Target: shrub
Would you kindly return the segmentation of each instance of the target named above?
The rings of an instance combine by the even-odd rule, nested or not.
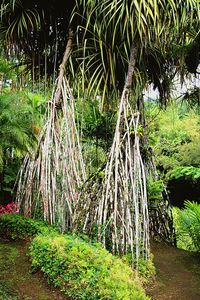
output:
[[[200,168],[192,167],[194,166],[185,166],[181,167],[178,167],[169,172],[168,172],[167,176],[167,180],[180,179],[187,179],[195,182],[196,181],[200,179]]]
[[[156,273],[155,267],[153,261],[153,255],[151,255],[149,259],[147,261],[143,259],[140,259],[139,262],[139,270],[138,268],[139,273],[142,277],[143,278],[145,283],[147,283],[154,278],[154,277]]]
[[[153,255],[151,254],[148,260],[146,260],[142,258],[139,259],[138,266],[138,271],[143,280],[143,281],[145,284],[154,279],[154,277],[156,273],[155,267],[153,261]],[[132,256],[129,252],[128,254],[124,255],[122,259],[126,264],[131,265],[132,263]]]
[[[195,202],[186,201],[185,204],[185,208],[183,209],[174,208],[173,215],[174,213],[174,219],[177,236],[177,243],[178,247],[182,248],[187,250],[200,251],[200,204],[194,203]]]
[[[97,244],[89,244],[78,238],[67,235],[47,236],[45,237],[41,235],[32,240],[30,251],[30,255],[32,259],[32,264],[35,269],[41,269],[51,282],[56,286],[60,287],[63,292],[72,299],[85,299],[89,300],[102,299],[113,299],[136,300],[149,299],[144,293],[135,272],[120,259],[115,257],[106,250]]]
[[[16,204],[13,202],[10,203],[4,206],[0,205],[0,215],[2,214],[6,214],[10,213],[13,214],[18,212],[18,208]]]
[[[164,187],[163,181],[161,180],[154,181],[151,179],[149,179],[147,183],[148,196],[149,204],[150,208],[155,207],[157,207],[162,199],[162,194]]]
[[[0,236],[12,239],[26,239],[36,235],[39,233],[48,234],[51,232],[56,232],[52,227],[48,226],[43,222],[41,221],[37,221],[30,218],[24,218],[23,216],[15,214],[1,214],[0,217]]]
[[[132,270],[129,266],[120,259],[114,256],[104,249],[97,243],[92,244],[74,236],[68,235],[61,235],[51,226],[46,225],[44,222],[38,221],[15,214],[4,214],[0,216],[0,236],[5,236],[12,239],[25,239],[36,236],[31,242],[30,247],[30,255],[32,262],[33,270],[41,269],[48,279],[48,280],[61,289],[71,299],[83,299],[92,300],[101,299],[148,300],[149,298],[145,294],[141,286],[137,273]],[[140,272],[148,279],[148,273],[151,268],[147,267],[148,271],[145,268],[144,262],[140,266]]]

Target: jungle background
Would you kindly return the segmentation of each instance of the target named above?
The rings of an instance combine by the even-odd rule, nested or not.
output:
[[[98,240],[108,250],[114,254],[131,256],[132,266],[138,268],[138,261],[141,257],[148,261],[149,238],[189,251],[200,252],[200,87],[199,77],[200,37],[199,31],[200,9],[198,1],[154,1],[148,0],[134,1],[118,0],[98,1],[94,0],[68,1],[42,1],[6,0],[1,2],[0,37],[0,214],[5,214],[6,206],[15,202],[23,215],[48,222],[57,226],[61,232],[69,231],[88,236],[89,240]],[[123,209],[127,191],[134,200],[134,207],[127,208],[133,215],[128,222]],[[71,156],[72,161],[67,167],[64,159]],[[132,229],[135,235],[133,239],[128,242]],[[43,167],[50,170],[44,178]],[[63,55],[69,50],[64,66]],[[134,170],[134,179],[128,170]],[[127,197],[127,206],[131,203]],[[43,187],[45,181],[47,188]]]

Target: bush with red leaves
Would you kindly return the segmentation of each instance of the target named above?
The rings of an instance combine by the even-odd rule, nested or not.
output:
[[[0,205],[0,214],[13,214],[18,213],[18,209],[17,205],[13,202],[10,203],[4,206]]]

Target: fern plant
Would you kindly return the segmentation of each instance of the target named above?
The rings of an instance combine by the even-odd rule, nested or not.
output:
[[[168,180],[173,179],[183,179],[187,178],[192,180],[193,181],[198,180],[200,177],[200,168],[195,167],[191,166],[184,166],[182,167],[178,167],[173,169],[172,171],[168,172],[167,177]]]
[[[175,224],[177,235],[177,241],[178,247],[188,250],[191,250],[200,252],[200,204],[198,204],[194,202],[189,201],[185,201],[185,207],[183,210],[176,208],[174,208],[174,216]]]
[[[151,208],[155,207],[160,204],[160,200],[162,200],[162,194],[164,186],[163,181],[161,180],[154,181],[151,179],[148,180],[147,188],[148,192],[149,206]]]

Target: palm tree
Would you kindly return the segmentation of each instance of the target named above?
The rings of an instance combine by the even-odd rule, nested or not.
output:
[[[148,169],[151,159],[141,154],[141,140],[138,127],[139,115],[132,113],[142,107],[140,94],[150,78],[159,81],[163,68],[167,76],[167,64],[173,65],[173,60],[166,57],[173,49],[173,44],[186,42],[188,29],[193,23],[193,19],[199,12],[199,4],[191,0],[185,5],[180,1],[114,1],[82,1],[79,10],[83,12],[85,23],[80,29],[83,34],[83,40],[82,44],[83,58],[80,68],[86,83],[86,92],[93,95],[100,93],[104,99],[105,94],[107,99],[112,95],[113,91],[120,91],[121,97],[118,114],[118,118],[113,143],[108,158],[103,181],[93,180],[86,185],[83,194],[83,201],[79,203],[75,217],[75,224],[76,228],[86,229],[89,234],[93,234],[93,226],[98,223],[98,239],[107,247],[111,246],[114,253],[124,253],[128,249],[133,253],[133,244],[135,243],[137,262],[141,250],[148,254],[148,218],[146,192],[146,174],[153,171]],[[171,219],[166,212],[167,208],[163,207],[160,216],[161,225],[159,231],[164,224],[167,237],[173,239],[173,231]],[[160,90],[164,89],[165,80],[160,88]],[[161,220],[164,213],[166,220]],[[145,139],[146,146],[148,148],[147,139]],[[91,195],[86,194],[88,189]],[[134,95],[130,101],[131,93]],[[107,240],[109,234],[111,240]]]
[[[74,12],[71,25],[76,31],[78,46],[74,51],[71,61],[71,72],[75,83],[82,95],[90,95],[95,98],[98,93],[102,99],[102,109],[107,109],[104,101],[108,102],[111,96],[121,95],[116,128],[113,143],[110,151],[103,181],[99,186],[95,180],[88,188],[92,195],[85,194],[82,200],[87,200],[87,202],[79,201],[70,220],[75,227],[81,226],[85,230],[90,233],[92,225],[98,224],[98,239],[106,246],[111,247],[113,252],[122,254],[130,250],[134,257],[134,245],[136,249],[136,256],[137,262],[141,251],[147,257],[149,244],[148,227],[148,217],[146,187],[146,181],[147,165],[141,152],[141,140],[142,132],[139,124],[140,114],[135,112],[141,105],[141,94],[145,85],[156,77],[151,75],[158,73],[157,80],[162,73],[162,68],[167,69],[167,64],[173,64],[169,57],[174,44],[184,44],[188,39],[187,32],[193,24],[193,20],[199,16],[199,3],[193,0],[189,0],[185,3],[180,0],[141,0],[137,1],[125,0],[82,0],[77,2],[75,7],[73,1],[71,8],[76,7]],[[46,23],[45,15],[42,16],[39,3],[35,0],[33,7],[40,17],[39,29],[44,29],[46,36],[56,33],[56,28],[65,23],[61,17],[54,18],[55,26],[51,19]],[[41,48],[37,46],[37,35],[41,36],[39,31],[32,27],[30,32],[28,42],[33,38],[34,52]],[[49,39],[45,39],[45,53],[51,51],[56,44]],[[61,29],[58,36],[63,42],[63,32]],[[51,166],[51,155],[49,155],[47,164]],[[23,48],[28,53],[26,46],[26,37]],[[10,32],[10,37],[15,32],[13,28]],[[49,64],[46,59],[45,70]],[[53,115],[55,112],[55,106],[52,107]],[[15,45],[20,45],[15,38]],[[21,32],[18,25],[17,34]],[[4,13],[5,20],[9,20]],[[108,235],[113,238],[107,240]],[[51,200],[47,205],[51,206]],[[55,222],[54,218],[50,221]]]

